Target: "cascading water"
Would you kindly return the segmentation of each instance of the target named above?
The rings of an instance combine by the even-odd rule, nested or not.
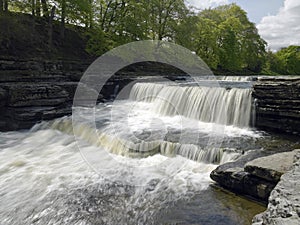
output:
[[[139,83],[134,86],[130,96],[131,100],[142,101],[149,101],[154,102],[153,110],[161,115],[168,116],[182,115],[189,118],[199,120],[205,122],[215,123],[229,125],[233,125],[241,127],[249,127],[252,113],[252,93],[250,89],[241,89],[233,88],[227,91],[225,88],[191,87],[185,87],[146,83]]]
[[[1,224],[153,224],[168,224],[161,215],[167,210],[173,210],[172,205],[178,201],[189,201],[196,193],[201,194],[208,190],[210,183],[209,173],[219,164],[234,160],[248,149],[252,149],[260,134],[249,128],[252,101],[250,89],[227,88],[215,87],[211,88],[188,85],[173,85],[169,83],[138,83],[132,88],[129,100],[120,100],[113,103],[101,103],[95,107],[95,119],[90,110],[80,107],[81,119],[74,121],[70,116],[38,124],[29,131],[0,133],[0,202],[0,212]],[[201,203],[214,209],[223,207],[219,200],[203,198]],[[206,221],[213,222],[209,213],[199,217],[197,221],[201,223]],[[230,222],[227,212],[228,210],[225,206],[221,215],[224,221]],[[95,120],[96,128],[86,121],[90,118]]]

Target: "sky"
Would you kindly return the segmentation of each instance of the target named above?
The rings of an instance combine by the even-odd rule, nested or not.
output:
[[[268,48],[274,51],[278,50],[283,47],[286,47],[290,45],[300,45],[300,0],[186,0],[187,3],[191,5],[201,9],[206,8],[213,7],[224,4],[235,3],[243,8],[248,14],[250,21],[255,23],[262,38],[268,42]]]

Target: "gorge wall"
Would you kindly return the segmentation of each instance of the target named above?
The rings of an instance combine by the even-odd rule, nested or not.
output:
[[[286,132],[296,134],[300,134],[300,76],[288,76],[286,77],[263,77],[259,78],[257,82],[255,82],[253,89],[253,95],[256,100],[256,127],[267,130],[272,130],[278,132],[284,133]]]
[[[83,72],[87,68],[88,63],[76,61],[57,61],[35,60],[24,60],[12,58],[2,58],[0,60],[0,130],[4,131],[24,129],[28,129],[41,120],[48,120],[70,114],[74,94],[79,80]]]
[[[27,60],[21,59],[0,57],[0,131],[7,131],[24,129],[28,129],[37,123],[44,120],[49,120],[71,114],[72,110],[73,98],[77,88],[78,82],[92,61],[66,60],[39,60],[35,59]],[[120,89],[131,80],[117,76],[113,76],[105,85],[98,97],[98,102],[111,100],[115,87],[118,83]]]
[[[34,59],[22,59],[15,57],[0,56],[0,131],[8,131],[24,129],[28,129],[37,123],[44,120],[49,120],[71,114],[72,110],[73,98],[77,88],[78,83],[85,71],[92,62],[92,59],[82,60],[56,60]],[[135,77],[144,76],[154,76],[158,74],[167,74],[166,78],[170,79],[174,78],[181,79],[179,76],[182,72],[175,68],[163,64],[159,64],[151,62],[145,62],[128,66],[119,71],[104,84],[103,88],[98,97],[98,102],[112,100],[121,89],[134,80]]]
[[[0,131],[27,129],[33,126],[34,124],[43,120],[49,120],[71,114],[72,109],[73,97],[80,79],[84,72],[92,61],[91,59],[85,60],[52,60],[22,59],[0,56]],[[289,133],[300,134],[300,76],[293,77],[262,77],[255,81],[253,88],[253,96],[256,100],[256,127],[265,130],[270,130],[282,133]],[[149,62],[128,67],[120,71],[107,82],[104,87],[98,100],[103,101],[110,100],[115,93],[115,86],[118,85],[120,90],[137,76],[151,76],[159,74],[168,74],[170,79],[180,78],[181,71],[177,71],[172,68],[168,68],[163,65],[157,65]]]

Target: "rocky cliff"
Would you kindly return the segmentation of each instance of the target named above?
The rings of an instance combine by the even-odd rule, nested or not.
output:
[[[79,81],[87,68],[91,64],[92,60],[53,60],[21,59],[13,57],[0,57],[0,131],[8,131],[13,130],[28,129],[37,123],[43,120],[49,120],[71,114],[72,110],[73,98]],[[128,66],[119,71],[105,83],[98,97],[98,101],[108,101],[113,99],[117,93],[139,76],[143,77],[148,76],[152,77],[158,74],[167,74],[166,79],[178,79],[178,74],[182,74],[182,72],[172,67],[163,64],[150,62],[145,62]]]
[[[256,127],[263,129],[276,131],[279,132],[285,132],[297,134],[300,134],[300,76],[288,77],[265,77],[259,78],[257,82],[256,81],[253,88],[254,90],[253,95],[256,100]]]
[[[36,123],[42,120],[47,120],[70,114],[73,97],[79,80],[85,70],[90,62],[68,61],[57,61],[35,60],[23,60],[11,58],[0,58],[0,131],[16,130],[21,129],[26,129],[31,127]]]

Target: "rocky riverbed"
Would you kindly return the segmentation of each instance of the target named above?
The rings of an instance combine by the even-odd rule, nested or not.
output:
[[[74,61],[24,60],[13,58],[0,58],[0,131],[27,129],[43,120],[49,120],[71,114],[72,110],[73,97],[80,79],[90,62]],[[255,224],[293,224],[299,224],[299,181],[300,176],[299,161],[299,151],[283,153],[265,157],[265,153],[256,150],[246,154],[237,161],[222,165],[212,172],[211,178],[224,187],[235,192],[250,196],[265,202],[269,202],[268,211],[254,219]],[[265,130],[270,130],[282,133],[300,134],[300,77],[264,77],[258,78],[253,87],[253,95],[256,100],[256,127]],[[145,75],[141,72],[146,68],[143,66],[130,68],[111,78],[106,84],[102,92],[99,96],[99,101],[106,101],[114,97],[118,84],[118,92],[126,85],[132,81],[132,76]],[[152,76],[165,70],[165,68],[157,68],[153,70],[153,66],[149,65],[151,69],[148,74]],[[167,79],[175,78],[179,71],[172,71]]]
[[[256,216],[253,220],[253,225],[284,224],[295,225],[300,223],[300,150],[293,150],[295,151],[286,152],[270,155],[271,156],[260,157],[251,153],[235,162],[222,165],[211,173],[211,178],[216,181],[223,187],[237,193],[249,196],[264,201],[268,201],[268,207],[265,212]]]

